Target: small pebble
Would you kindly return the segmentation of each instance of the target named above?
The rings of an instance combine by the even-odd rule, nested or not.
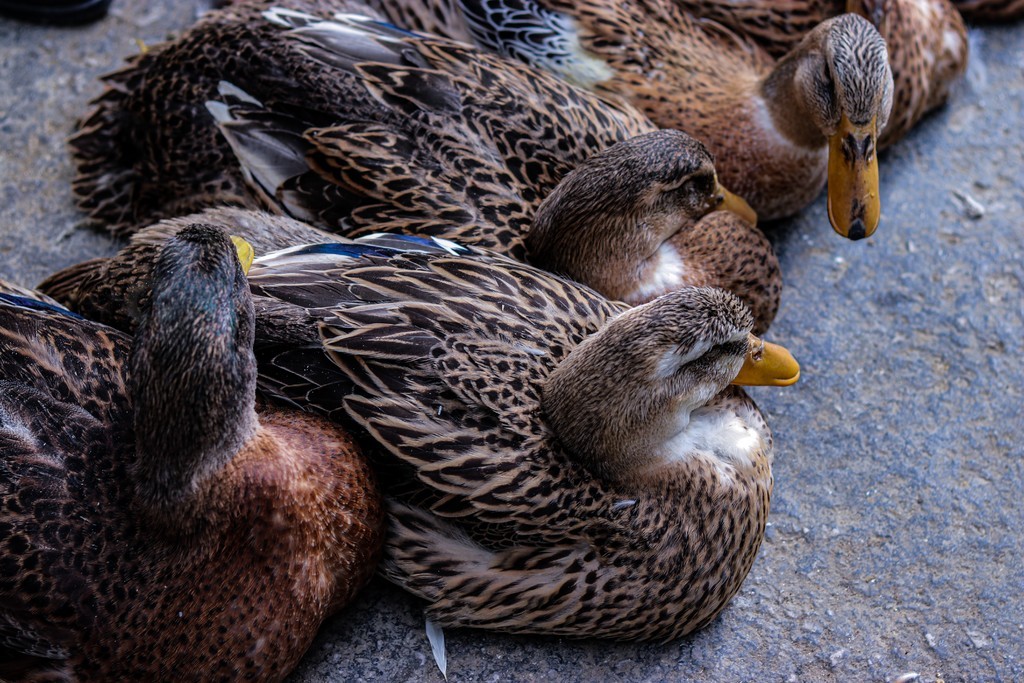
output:
[[[991,640],[981,632],[968,630],[967,634],[975,648],[986,649],[991,646]]]
[[[891,680],[890,683],[911,683],[918,680],[920,678],[920,674],[917,672],[907,672],[896,677]]]
[[[963,214],[970,219],[977,220],[983,217],[986,211],[984,206],[967,192],[963,191],[954,190],[952,194],[959,200]]]

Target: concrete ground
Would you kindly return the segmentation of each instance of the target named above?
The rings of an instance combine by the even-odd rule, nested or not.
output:
[[[771,231],[787,278],[782,309],[769,337],[787,345],[803,363],[803,380],[793,388],[755,392],[776,434],[775,493],[766,541],[745,586],[718,620],[700,633],[675,643],[643,645],[516,637],[468,631],[448,633],[449,674],[453,681],[751,680],[768,681],[908,681],[1011,681],[1024,679],[1024,408],[1024,296],[1024,25],[971,30],[972,67],[949,105],[881,158],[883,222],[874,238],[853,244],[831,233],[823,197],[801,216]],[[40,28],[0,21],[0,275],[30,286],[54,269],[115,249],[113,241],[83,227],[70,195],[72,168],[63,141],[89,100],[101,91],[95,78],[138,49],[136,38],[151,44],[189,25],[199,8],[191,4],[115,0],[110,18],[81,29]],[[440,681],[429,654],[419,604],[379,580],[350,609],[326,625],[292,680]]]

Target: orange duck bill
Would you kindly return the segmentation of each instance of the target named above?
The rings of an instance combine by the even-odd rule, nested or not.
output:
[[[836,132],[829,139],[828,178],[828,212],[830,221],[836,232],[852,240],[858,240],[872,235],[878,225],[880,213],[878,165],[876,152],[877,128],[875,117],[863,126],[853,125],[844,113]]]
[[[741,197],[733,193],[718,183],[716,178],[716,188],[714,196],[717,198],[717,203],[711,210],[729,211],[739,216],[752,225],[757,225],[757,214],[747,202]]]
[[[748,341],[748,352],[743,365],[732,384],[750,386],[788,386],[797,382],[800,376],[800,366],[787,349],[781,346],[764,341],[751,334]]]

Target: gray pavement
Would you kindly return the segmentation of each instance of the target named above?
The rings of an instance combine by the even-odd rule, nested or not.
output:
[[[768,337],[786,344],[803,363],[803,381],[791,389],[755,391],[776,435],[775,491],[766,542],[741,592],[715,623],[693,637],[669,644],[643,645],[517,637],[469,631],[448,632],[449,675],[452,681],[832,681],[888,681],[913,672],[926,681],[1024,681],[1024,348],[1024,25],[971,29],[971,69],[947,106],[881,158],[883,218],[877,235],[863,243],[844,242],[828,226],[823,198],[798,218],[771,230],[787,281],[781,312]],[[71,166],[63,140],[100,87],[94,77],[119,65],[123,57],[190,24],[198,5],[116,0],[110,18],[82,29],[37,28],[0,20],[0,275],[30,286],[54,269],[116,249],[114,241],[82,227],[70,195]],[[440,681],[430,657],[419,604],[398,590],[377,580],[351,608],[327,624],[293,677],[294,681]]]

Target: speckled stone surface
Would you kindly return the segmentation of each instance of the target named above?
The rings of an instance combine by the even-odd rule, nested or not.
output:
[[[754,392],[770,419],[777,440],[776,485],[766,542],[743,589],[717,621],[694,637],[668,644],[641,645],[515,637],[468,631],[448,633],[449,674],[452,681],[754,680],[765,681],[888,681],[915,672],[921,681],[1024,681],[1024,348],[1024,25],[971,29],[971,69],[947,108],[930,118],[881,159],[883,221],[875,237],[857,244],[841,240],[828,227],[823,198],[798,218],[771,230],[787,280],[783,306],[769,337],[787,345],[803,363],[803,379],[795,388]],[[186,27],[201,8],[195,4],[115,0],[110,18],[80,29],[41,28],[0,21],[0,276],[31,285],[53,269],[115,249],[115,242],[82,226],[70,195],[71,166],[63,141],[100,87],[94,78],[138,49],[136,39],[152,44]],[[293,681],[440,681],[430,657],[419,605],[398,590],[377,581],[351,609],[327,624],[293,677]]]

